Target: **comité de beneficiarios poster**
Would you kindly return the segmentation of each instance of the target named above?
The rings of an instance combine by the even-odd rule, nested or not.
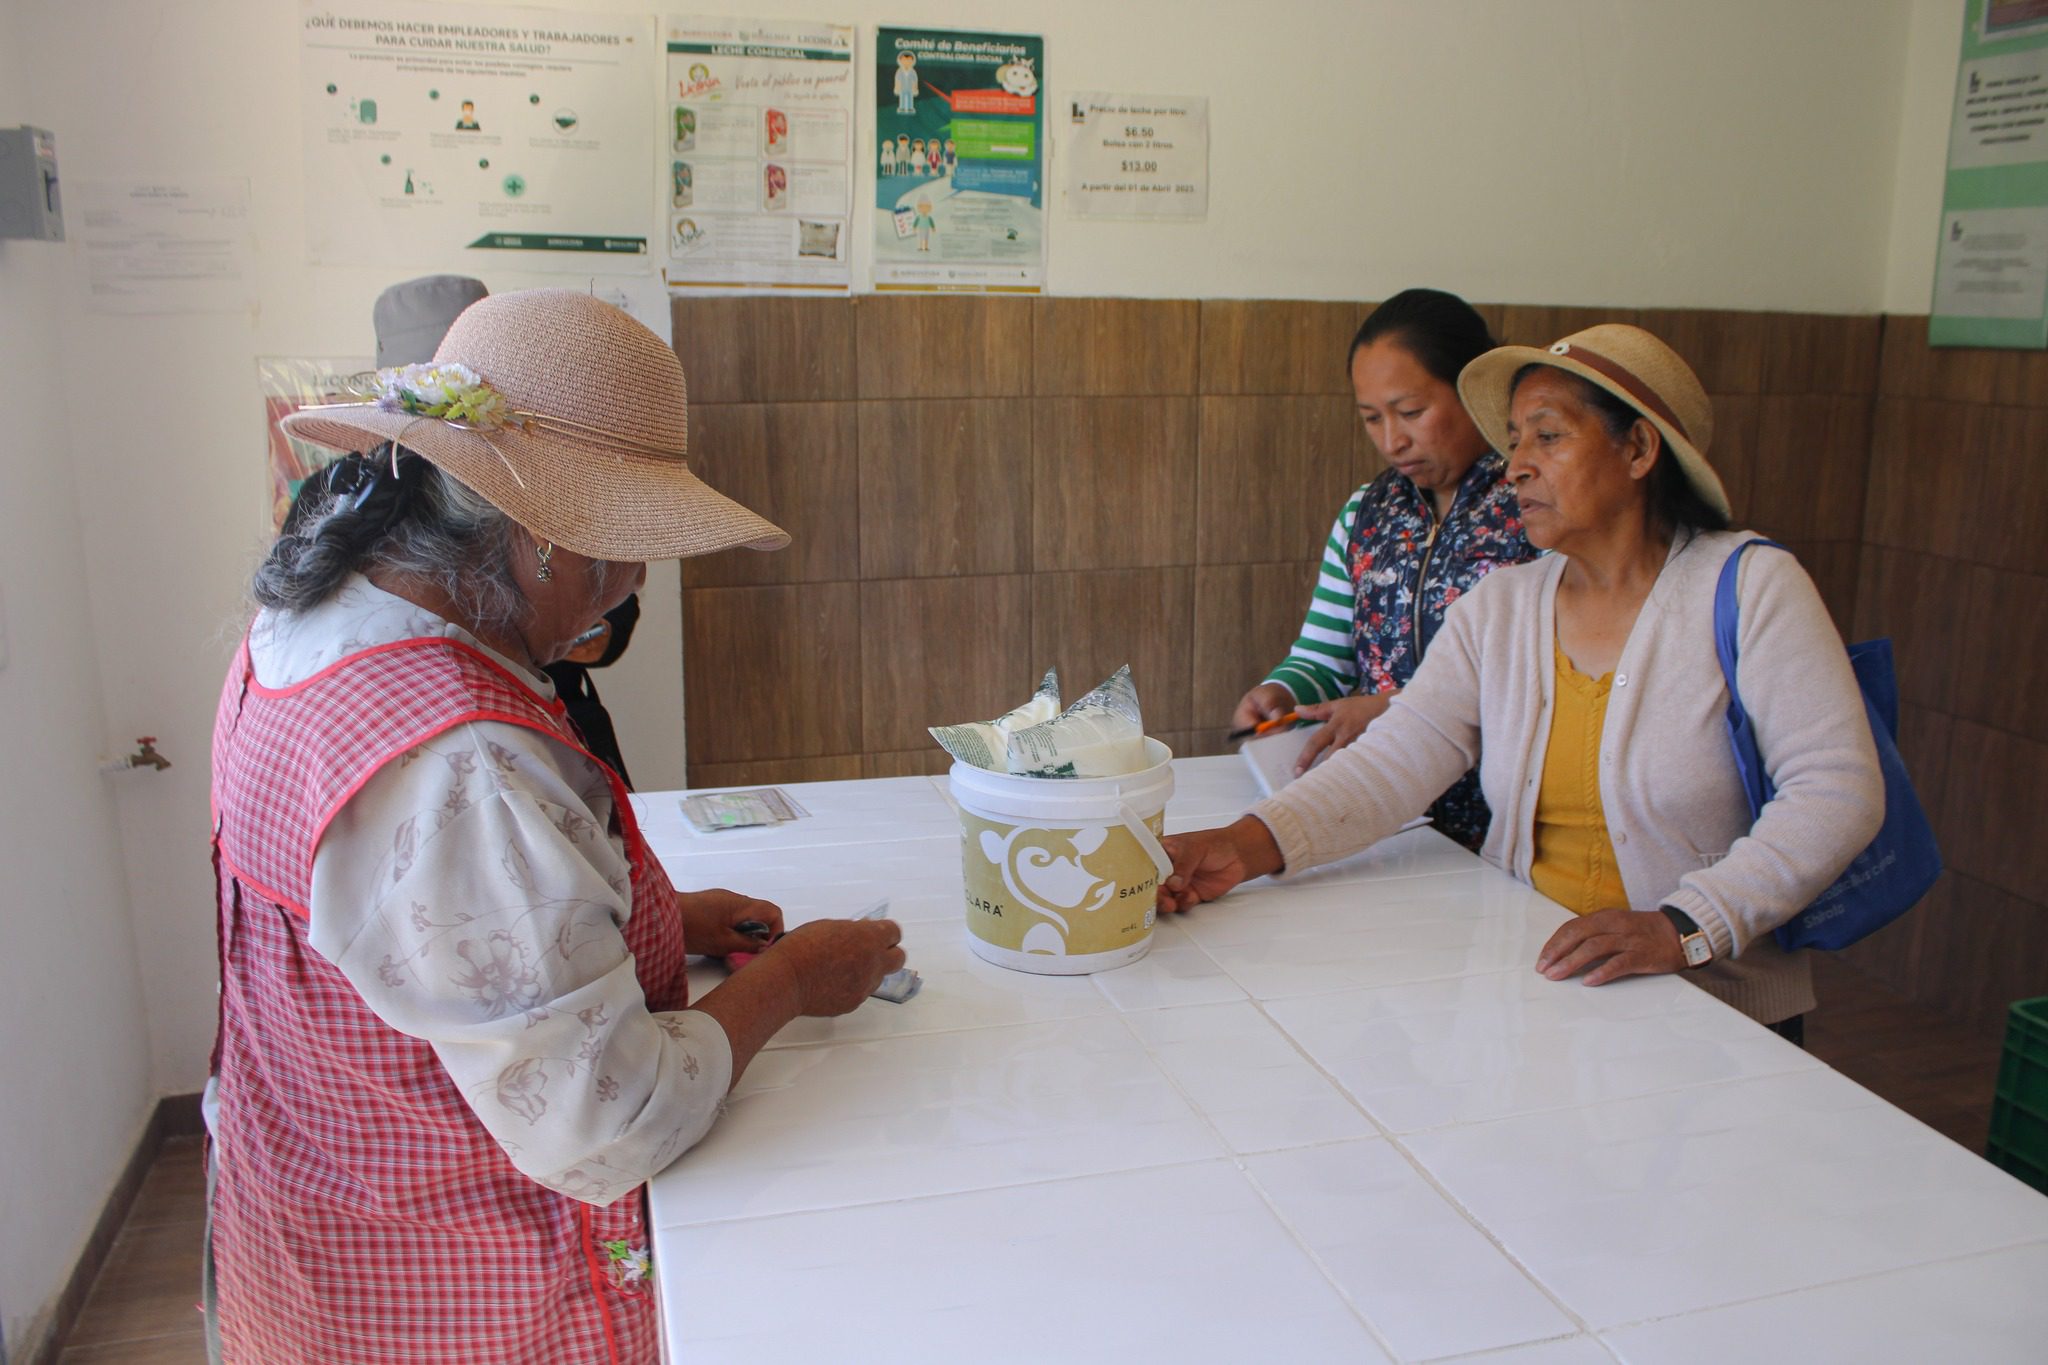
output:
[[[882,27],[876,43],[876,200],[874,208],[874,286],[879,291],[973,290],[1038,293],[1043,285],[1045,258],[1043,40],[1038,36]]]

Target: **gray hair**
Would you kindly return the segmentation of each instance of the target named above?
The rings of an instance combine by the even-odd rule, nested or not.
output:
[[[437,588],[468,618],[463,624],[485,635],[505,634],[524,623],[531,611],[516,582],[511,549],[520,529],[515,521],[451,475],[412,454],[400,458],[413,464],[403,477],[417,486],[395,519],[353,498],[328,492],[316,493],[313,504],[297,509],[252,578],[251,594],[262,606],[291,611],[305,611],[327,600],[350,574],[372,568]],[[390,458],[387,446],[370,457],[380,461]]]

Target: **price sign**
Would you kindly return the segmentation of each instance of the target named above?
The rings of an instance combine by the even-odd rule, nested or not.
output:
[[[1068,205],[1078,217],[1194,221],[1206,218],[1208,195],[1208,103],[1207,98],[1079,93],[1068,99],[1068,118],[1072,133],[1066,185]]]

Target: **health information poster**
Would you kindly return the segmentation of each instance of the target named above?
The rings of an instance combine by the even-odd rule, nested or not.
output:
[[[854,116],[854,29],[830,24],[729,18],[679,18],[666,21],[666,96],[661,109],[669,286],[680,289],[755,285],[844,291],[850,288]]]
[[[876,199],[873,218],[874,284],[877,291],[969,290],[1039,293],[1043,286],[1045,264],[1043,38],[1036,36],[883,27],[877,37]]]
[[[646,102],[656,78],[652,17],[489,6],[354,0],[346,5],[307,3],[302,12],[301,74],[310,257],[315,262],[465,269],[644,270],[650,265],[651,218],[646,175],[654,155]]]
[[[1953,112],[1929,333],[1933,345],[2039,348],[2048,345],[2048,25],[2048,7],[2035,0],[1968,0]]]

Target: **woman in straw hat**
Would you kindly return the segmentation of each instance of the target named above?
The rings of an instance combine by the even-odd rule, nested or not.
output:
[[[1654,335],[1627,325],[1589,327],[1545,349],[1499,347],[1472,361],[1459,376],[1459,394],[1485,437],[1506,455],[1529,541],[1555,554],[1491,574],[1454,606],[1412,682],[1361,739],[1230,826],[1167,839],[1176,867],[1160,894],[1161,909],[1187,909],[1259,874],[1299,871],[1355,852],[1394,832],[1459,773],[1476,763],[1492,817],[1482,855],[1575,913],[1537,953],[1536,970],[1555,981],[1582,973],[1590,986],[1632,974],[1687,971],[1710,993],[1793,1036],[1813,998],[1807,962],[1780,949],[1770,932],[1809,904],[1874,837],[1883,816],[1883,787],[1863,705],[1843,645],[1809,577],[1787,553],[1746,555],[1739,577],[1741,688],[1778,788],[1753,821],[1723,727],[1727,698],[1714,649],[1715,584],[1729,553],[1752,536],[1730,531],[1727,495],[1708,460],[1712,406],[1690,368]]]
[[[779,549],[787,535],[698,481],[685,464],[685,379],[669,347],[614,307],[566,290],[485,298],[459,316],[429,364],[382,370],[370,401],[308,409],[286,419],[295,435],[351,451],[255,574],[259,612],[228,676],[216,727],[213,788],[222,970],[221,1022],[211,1085],[211,1333],[217,1358],[243,1362],[652,1362],[658,1354],[641,1185],[707,1132],[729,1087],[771,1035],[794,1017],[849,1012],[903,959],[891,922],[806,924],[696,1003],[685,1000],[684,955],[757,948],[746,921],[782,928],[777,907],[725,891],[677,894],[646,846],[617,777],[583,750],[540,671],[644,579],[644,562],[735,547]]]

